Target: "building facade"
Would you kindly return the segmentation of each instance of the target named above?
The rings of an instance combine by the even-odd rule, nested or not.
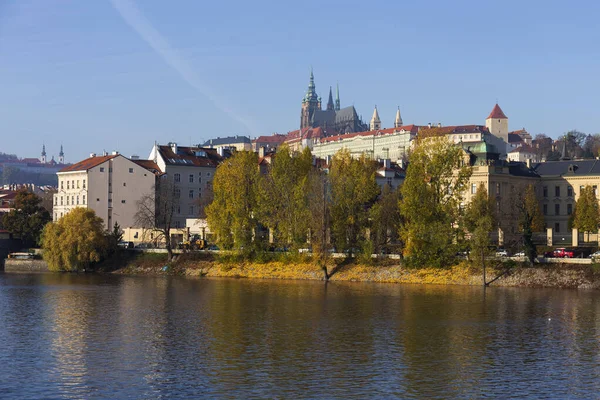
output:
[[[89,158],[67,167],[58,172],[58,190],[53,197],[53,220],[57,221],[74,208],[83,207],[94,210],[97,216],[103,219],[105,228],[110,231],[116,222],[123,228],[135,227],[135,216],[140,198],[153,190],[158,169],[156,165],[145,160],[138,161],[129,159],[117,153],[99,156],[91,154]]]

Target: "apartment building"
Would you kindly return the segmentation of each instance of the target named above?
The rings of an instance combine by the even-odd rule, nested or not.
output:
[[[146,160],[131,160],[117,153],[98,155],[92,153],[89,158],[64,168],[57,173],[58,179],[58,191],[53,197],[53,218],[55,222],[76,207],[84,207],[94,210],[96,214],[104,220],[105,228],[110,231],[116,222],[123,228],[135,227],[135,215],[137,211],[137,203],[140,198],[153,190],[156,175],[160,173],[160,169],[154,162]]]
[[[173,228],[186,228],[186,218],[198,218],[201,201],[212,194],[212,182],[217,167],[223,159],[223,149],[216,149],[201,147],[187,147],[179,146],[175,142],[167,145],[155,144],[148,158],[157,165],[159,169],[172,179],[175,186],[176,205],[174,211]]]

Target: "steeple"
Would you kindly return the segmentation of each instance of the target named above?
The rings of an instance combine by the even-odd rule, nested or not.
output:
[[[300,128],[302,129],[312,126],[312,122],[315,111],[321,109],[321,101],[320,97],[316,94],[315,87],[313,71],[311,66],[311,68],[308,89],[302,101],[301,120]]]
[[[59,155],[58,163],[60,164],[64,164],[64,158],[63,145],[61,144]]]
[[[372,118],[370,122],[370,130],[380,130],[381,128],[381,122],[378,113],[377,107],[375,105],[375,107]]]
[[[508,117],[504,113],[498,104],[496,103],[488,117],[486,119],[486,126],[491,134],[503,140],[508,144]]]
[[[41,153],[41,157],[40,159],[41,163],[45,164],[47,159],[46,160],[46,155],[45,144],[43,144],[43,148]]]
[[[565,135],[563,139],[562,146],[561,156],[560,160],[570,160],[569,156],[568,158],[567,147],[567,136]]]
[[[399,107],[398,108],[395,119],[394,128],[400,128],[403,124]]]
[[[336,95],[335,106],[335,110],[338,111],[340,110],[340,106],[339,89],[339,84],[336,83]]]
[[[334,106],[332,92],[332,88],[330,85],[329,97],[326,110],[334,110]]]

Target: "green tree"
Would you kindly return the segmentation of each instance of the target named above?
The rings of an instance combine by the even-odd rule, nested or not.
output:
[[[351,257],[359,245],[359,240],[364,237],[369,215],[368,211],[380,191],[375,179],[376,163],[366,159],[363,154],[359,159],[352,158],[348,150],[343,149],[334,155],[330,168],[331,202],[331,228],[334,242],[338,251],[348,251]]]
[[[375,204],[370,208],[371,228],[371,238],[373,242],[373,249],[376,253],[387,252],[393,250],[397,251],[401,245],[398,244],[398,234],[402,221],[398,205],[400,200],[400,188],[392,189],[389,185],[385,185]]]
[[[43,232],[42,245],[44,252],[44,258],[48,263],[50,271],[78,271],[87,269],[97,262],[101,261],[107,249],[107,238],[104,231],[102,219],[96,216],[93,210],[79,207],[74,209],[56,222],[47,224]]]
[[[576,202],[574,212],[572,216],[572,227],[577,229],[581,232],[587,232],[589,237],[589,232],[597,232],[600,221],[600,211],[597,199],[592,186],[587,185],[582,190]]]
[[[325,280],[328,280],[330,276],[327,269],[327,264],[329,257],[330,243],[328,239],[328,234],[330,227],[330,218],[331,196],[330,191],[329,178],[326,173],[315,168],[309,174],[307,192],[309,216],[308,220],[309,224],[310,238],[313,256],[324,273]]]
[[[208,225],[211,231],[216,235],[218,244],[225,249],[243,250],[248,253],[257,247],[259,243],[255,240],[259,224],[259,203],[258,203],[261,178],[258,167],[258,159],[256,153],[244,151],[239,151],[225,161],[217,168],[213,182],[213,192],[214,200],[206,209]]]
[[[10,212],[3,217],[2,224],[10,233],[18,237],[23,241],[25,245],[37,245],[44,227],[51,219],[50,214],[42,205],[42,199],[33,193],[26,190],[26,189],[19,190],[15,198],[14,207]]]
[[[518,212],[519,229],[522,237],[524,250],[525,254],[532,265],[536,256],[535,246],[533,243],[533,233],[543,231],[544,227],[544,219],[540,208],[540,204],[535,193],[535,189],[533,185],[528,185],[524,193],[515,194],[516,202],[516,208]]]
[[[490,252],[489,248],[491,243],[490,234],[497,225],[495,211],[493,202],[490,198],[486,189],[484,183],[480,183],[476,193],[466,208],[463,219],[465,228],[470,236],[471,253],[479,260],[481,260],[481,264],[484,271],[484,280],[485,278],[485,261]]]
[[[400,212],[405,221],[400,230],[400,234],[405,244],[404,253],[410,263],[420,266],[445,266],[450,264],[455,256],[454,242],[456,237],[455,223],[458,221],[460,204],[471,174],[471,168],[465,161],[463,150],[452,143],[437,129],[431,128],[420,134],[409,156],[410,162],[405,180],[401,188],[402,201],[400,203]]]
[[[289,246],[295,249],[305,244],[308,238],[309,222],[308,194],[309,174],[313,168],[311,151],[307,147],[301,154],[292,154],[287,146],[283,145],[278,150],[267,173],[261,181],[262,187],[260,198],[260,222],[273,230],[275,243],[281,246]]]

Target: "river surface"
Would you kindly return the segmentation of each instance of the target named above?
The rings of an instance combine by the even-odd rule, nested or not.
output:
[[[86,399],[103,398],[339,398],[350,399],[379,398],[598,398],[600,394],[600,292],[591,291],[509,288],[482,289],[474,287],[291,281],[204,279],[53,274],[0,274],[0,398]]]

